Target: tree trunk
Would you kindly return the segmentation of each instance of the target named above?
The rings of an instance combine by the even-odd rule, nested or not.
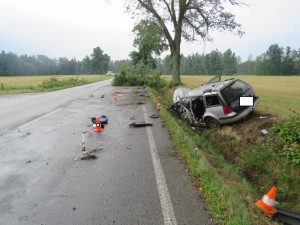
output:
[[[172,51],[172,81],[175,83],[179,83],[181,82],[180,75],[180,49],[177,49],[176,47],[176,49]]]

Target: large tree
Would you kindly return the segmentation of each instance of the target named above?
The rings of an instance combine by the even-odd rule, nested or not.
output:
[[[163,31],[170,49],[172,60],[172,82],[180,82],[180,49],[182,37],[188,41],[194,41],[198,35],[205,41],[212,40],[208,33],[209,30],[220,30],[218,31],[228,30],[234,32],[235,30],[238,35],[242,35],[243,33],[240,29],[240,25],[234,21],[234,15],[224,10],[223,3],[227,1],[234,5],[241,4],[236,0],[129,0],[127,4],[127,9],[137,18],[143,18],[157,23]]]

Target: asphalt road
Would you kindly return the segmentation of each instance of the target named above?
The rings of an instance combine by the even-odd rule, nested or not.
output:
[[[45,225],[68,224],[80,225],[93,224],[155,225],[172,224],[212,224],[208,209],[200,196],[200,192],[192,183],[185,166],[180,159],[178,150],[174,147],[167,131],[160,118],[153,119],[148,116],[158,113],[149,98],[137,96],[137,92],[144,90],[134,87],[112,87],[109,80],[88,86],[72,88],[67,90],[52,93],[0,96],[0,156],[0,225],[12,225],[41,224]],[[91,117],[98,117],[103,114],[107,116],[109,121],[102,133],[94,133],[91,124]],[[97,149],[93,154],[98,158],[93,160],[79,160],[82,156],[81,148],[82,132],[85,132],[85,145],[87,149]],[[134,122],[153,122],[153,127],[130,128],[129,124]],[[113,101],[113,93],[118,91],[118,100]],[[139,101],[145,102],[141,105],[135,103]]]

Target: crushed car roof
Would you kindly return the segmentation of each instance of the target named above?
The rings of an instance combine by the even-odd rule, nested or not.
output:
[[[214,83],[210,83],[204,84],[197,88],[192,90],[185,95],[185,97],[191,97],[200,96],[204,94],[205,93],[210,92],[214,92],[218,91],[224,86],[225,86],[230,83],[239,79],[230,78],[232,79],[228,79],[218,82]]]

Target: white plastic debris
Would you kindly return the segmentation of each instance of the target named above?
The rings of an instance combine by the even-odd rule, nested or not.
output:
[[[261,116],[258,118],[263,119],[267,119],[269,117]]]
[[[264,136],[265,135],[269,133],[266,129],[262,129],[264,130],[261,130],[261,132]]]

